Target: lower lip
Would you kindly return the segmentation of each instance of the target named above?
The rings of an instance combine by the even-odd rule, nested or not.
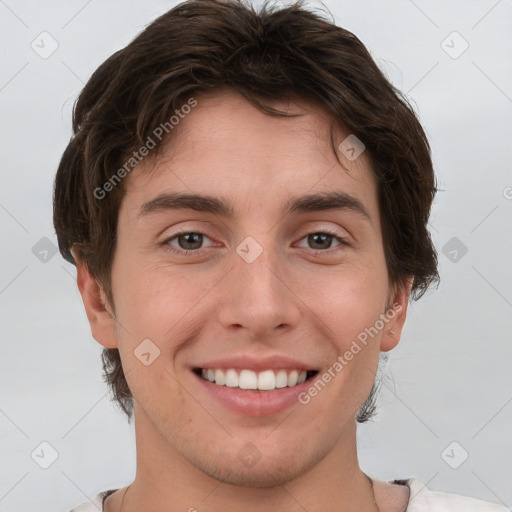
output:
[[[275,414],[285,410],[293,405],[298,403],[298,395],[310,387],[315,378],[311,378],[302,383],[292,387],[278,388],[269,391],[247,390],[225,386],[221,386],[204,379],[194,373],[193,374],[206,391],[229,410],[247,416],[259,417]]]

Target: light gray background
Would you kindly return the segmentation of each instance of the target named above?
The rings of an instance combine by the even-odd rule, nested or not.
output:
[[[377,422],[359,427],[359,451],[362,468],[374,477],[385,479],[418,477],[434,489],[477,497],[512,507],[512,388],[510,380],[512,357],[512,283],[510,231],[512,208],[512,121],[512,0],[450,1],[404,0],[324,1],[338,23],[352,31],[366,44],[385,73],[413,102],[429,136],[440,187],[429,226],[439,254],[441,286],[411,306],[400,345],[391,354],[385,373]],[[126,45],[146,24],[178,2],[166,1],[56,1],[0,0],[0,53],[1,162],[0,221],[2,229],[0,291],[2,341],[0,418],[2,462],[0,472],[0,511],[64,511],[103,489],[124,486],[135,476],[134,430],[111,403],[101,376],[100,346],[92,339],[76,285],[74,267],[64,262],[58,253],[43,263],[31,250],[43,236],[56,243],[52,221],[52,183],[58,162],[71,134],[70,120],[73,101],[95,68],[114,51]],[[44,440],[59,453],[56,462],[44,471],[30,456]],[[43,30],[49,32],[60,47],[45,60],[30,47]],[[455,236],[469,251],[454,263],[442,249]],[[470,457],[457,469],[452,469],[441,455],[453,440],[460,444],[447,454],[452,465],[467,451]],[[451,32],[457,31],[470,45],[459,58],[452,58],[465,44]]]

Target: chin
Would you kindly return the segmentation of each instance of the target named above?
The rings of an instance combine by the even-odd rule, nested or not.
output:
[[[302,449],[297,449],[294,453],[287,456],[282,453],[275,453],[270,456],[261,453],[260,458],[252,462],[247,466],[242,463],[243,453],[239,458],[239,453],[233,453],[228,456],[226,452],[218,457],[204,458],[192,462],[200,471],[217,480],[229,485],[241,487],[269,488],[283,485],[301,476],[317,464],[322,459],[322,454],[314,450],[311,455],[307,453]]]

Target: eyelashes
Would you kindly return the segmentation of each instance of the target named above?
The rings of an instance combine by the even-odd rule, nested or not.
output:
[[[196,235],[195,240],[199,239],[201,245],[205,238],[211,240],[211,238],[204,232],[197,230],[193,230],[189,231],[180,231],[165,239],[161,244],[165,250],[175,255],[188,256],[203,254],[209,248],[200,247],[202,248],[186,249],[171,245],[171,242],[178,241],[182,237],[187,237],[191,235]],[[346,238],[339,235],[327,229],[322,229],[309,232],[302,237],[299,241],[306,240],[306,244],[313,240],[315,235],[323,235],[323,239],[327,238],[330,242],[335,241],[340,245],[321,249],[309,248],[312,253],[316,255],[327,254],[338,251],[345,246],[350,245],[346,242]],[[185,243],[191,243],[190,241]]]
[[[178,249],[170,245],[170,242],[176,239],[190,235],[198,235],[203,238],[211,239],[208,235],[200,231],[181,231],[163,241],[162,244],[169,252],[180,255],[198,254],[204,252],[204,248],[198,249],[194,249],[190,250],[179,248]]]
[[[328,230],[322,230],[320,231],[313,231],[303,236],[300,240],[308,239],[308,242],[311,236],[316,235],[326,235],[328,238],[338,242],[339,244],[338,246],[334,246],[334,248],[330,247],[326,249],[311,249],[316,253],[329,253],[333,251],[337,247],[348,245],[345,238],[340,236],[339,235]]]

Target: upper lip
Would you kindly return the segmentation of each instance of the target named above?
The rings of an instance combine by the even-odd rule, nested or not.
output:
[[[243,355],[233,357],[208,361],[193,367],[204,369],[249,369],[258,372],[270,369],[279,369],[300,370],[307,371],[317,369],[310,364],[307,364],[295,359],[282,355],[259,357]]]

